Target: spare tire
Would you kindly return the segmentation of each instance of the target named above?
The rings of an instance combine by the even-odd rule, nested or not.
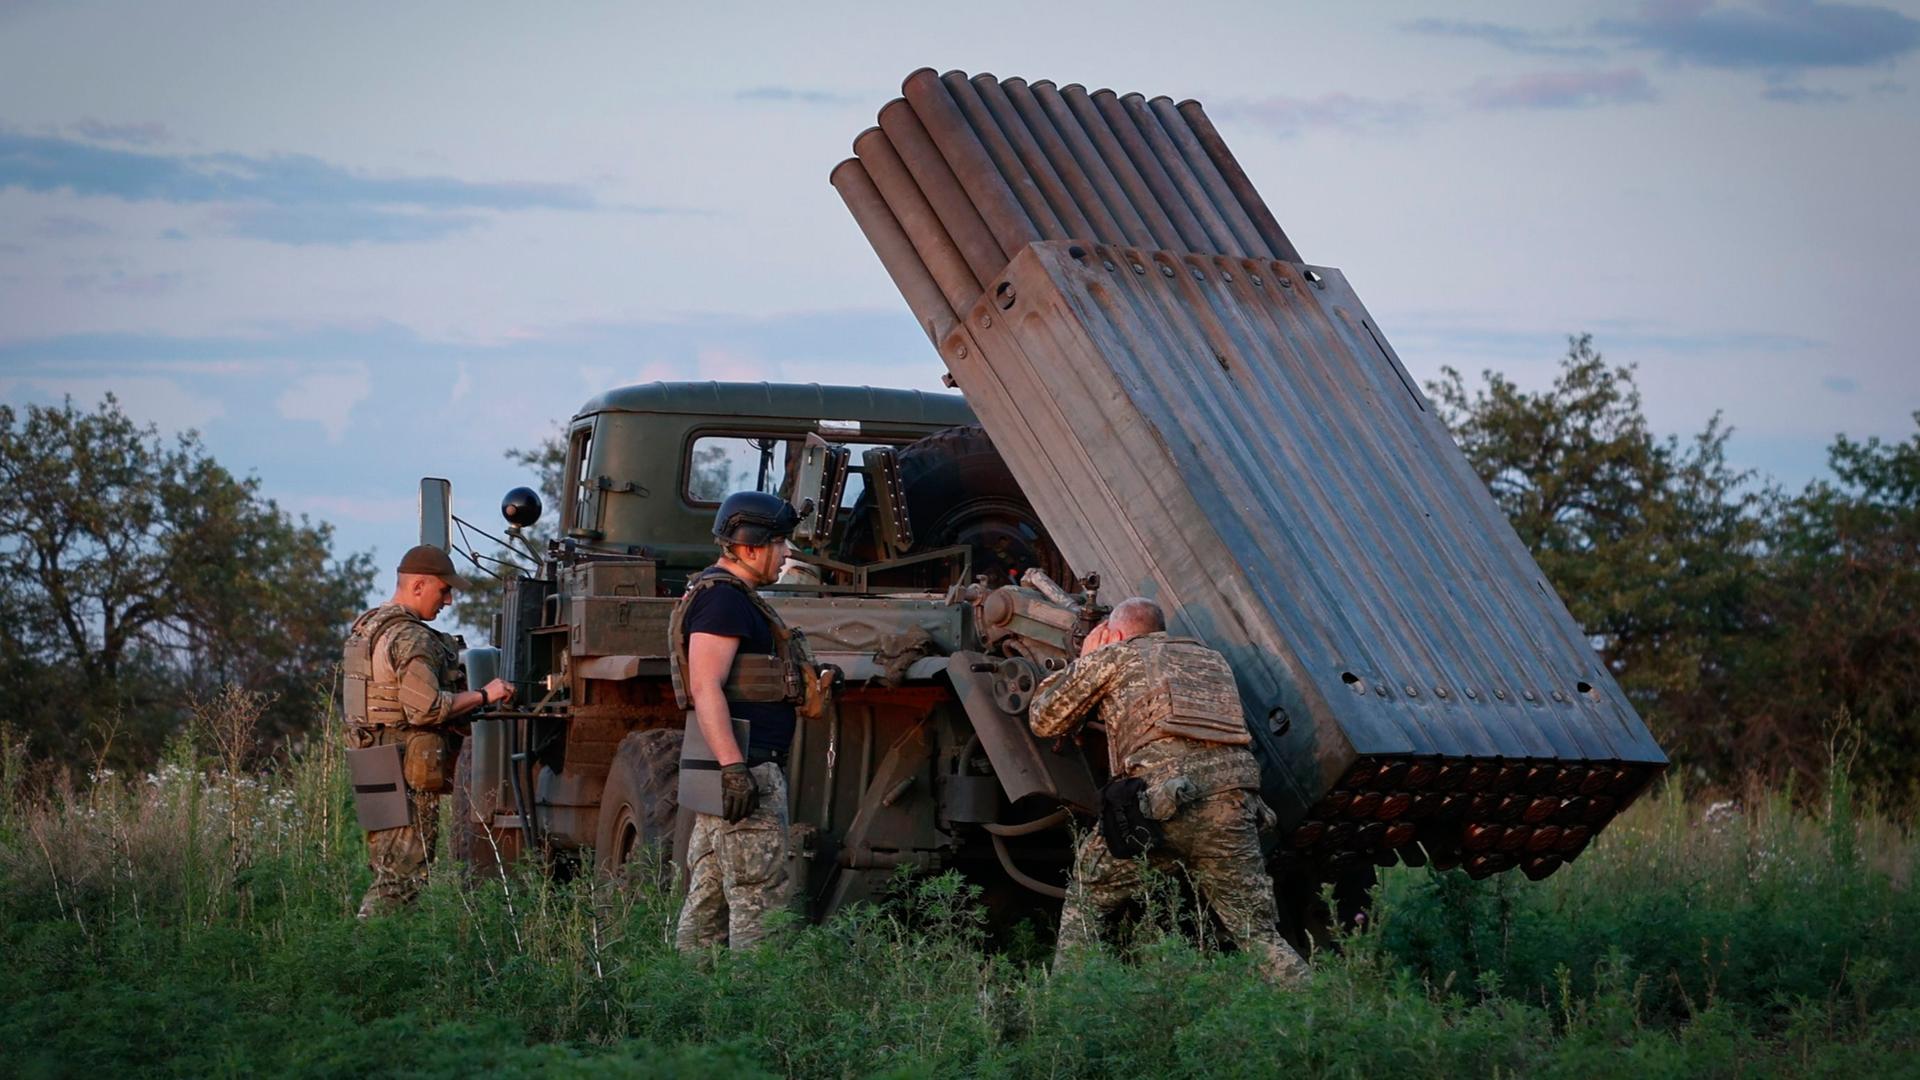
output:
[[[1008,584],[1010,571],[1038,567],[1065,585],[1072,578],[1065,562],[983,428],[973,425],[943,429],[900,449],[898,459],[913,541],[906,555],[964,544],[972,549],[972,574],[985,575],[990,585]],[[874,561],[885,556],[878,539],[871,484],[852,507],[842,554],[852,561]],[[932,563],[883,572],[876,584],[937,586],[947,567]]]

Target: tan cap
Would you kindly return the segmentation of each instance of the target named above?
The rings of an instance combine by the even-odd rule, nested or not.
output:
[[[422,544],[409,549],[402,558],[398,567],[398,573],[432,576],[457,589],[472,590],[471,581],[456,572],[454,564],[449,555],[438,547]]]

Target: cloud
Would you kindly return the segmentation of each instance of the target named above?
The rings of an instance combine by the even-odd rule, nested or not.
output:
[[[1827,89],[1814,89],[1789,81],[1771,81],[1761,96],[1768,100],[1793,104],[1837,104],[1852,100],[1852,95]]]
[[[169,228],[162,231],[159,235],[160,239],[171,241],[185,241],[189,239],[188,234],[177,228]]]
[[[57,137],[0,131],[0,189],[17,188],[38,192],[66,191],[77,195],[184,204],[232,203],[221,216],[234,235],[288,245],[422,242],[474,228],[485,220],[475,211],[590,210],[599,207],[586,189],[558,184],[473,182],[444,177],[368,176],[302,154],[256,157],[234,154],[171,155],[101,146]],[[176,230],[167,238],[184,238]]]
[[[1404,31],[1428,36],[1461,38],[1480,41],[1514,53],[1575,58],[1596,57],[1603,53],[1598,47],[1588,44],[1567,44],[1555,39],[1561,36],[1492,22],[1436,18],[1422,18],[1403,25]]]
[[[1867,67],[1889,61],[1920,48],[1920,21],[1884,7],[1805,0],[1758,0],[1738,7],[1709,0],[1667,0],[1644,4],[1637,18],[1604,20],[1596,25],[1596,32],[1679,62],[1721,69],[1785,70]]]
[[[1903,95],[1909,91],[1906,84],[1891,80],[1883,80],[1872,83],[1869,87],[1870,92],[1876,95],[1888,96]]]
[[[1276,137],[1292,137],[1312,128],[1336,128],[1351,131],[1382,131],[1407,128],[1423,118],[1424,111],[1414,102],[1364,98],[1336,92],[1309,98],[1275,96],[1257,99],[1227,99],[1211,110],[1219,117],[1237,119],[1263,128]]]
[[[314,421],[321,425],[330,443],[339,443],[348,428],[354,407],[371,396],[371,380],[369,368],[363,363],[353,368],[306,374],[297,379],[275,402],[279,414],[286,419]]]
[[[1565,109],[1648,102],[1656,96],[1644,73],[1636,68],[1610,71],[1543,72],[1504,82],[1482,81],[1464,92],[1469,104],[1480,109],[1524,108],[1533,109]]]
[[[115,395],[124,413],[141,424],[154,424],[163,431],[204,430],[207,424],[225,414],[225,406],[218,398],[195,396],[170,377],[130,375],[72,377],[51,372],[13,377],[0,377],[0,399],[16,402],[55,405],[70,397],[76,409],[90,412],[109,392]]]
[[[229,235],[291,246],[325,245],[346,246],[358,243],[399,244],[432,241],[477,227],[486,219],[472,213],[428,213],[353,206],[315,206],[293,207],[266,206],[233,208],[218,215],[228,226]]]
[[[176,291],[184,282],[185,276],[178,272],[161,272],[146,274],[130,274],[120,270],[105,272],[88,272],[69,275],[61,281],[64,289],[71,292],[147,298],[167,295]]]
[[[1859,385],[1855,379],[1845,376],[1826,376],[1821,381],[1821,385],[1827,389],[1840,394],[1851,394],[1858,391]]]
[[[1421,350],[1467,353],[1505,361],[1537,361],[1564,353],[1567,338],[1565,332],[1543,329],[1516,329],[1509,326],[1491,326],[1450,313],[1408,313],[1397,320],[1396,340],[1408,354]],[[1759,353],[1799,353],[1826,347],[1830,343],[1798,335],[1761,331],[1725,330],[1693,332],[1673,330],[1661,324],[1637,320],[1599,319],[1590,323],[1600,345],[1612,353],[1653,350],[1693,356],[1732,355]]]
[[[465,181],[447,177],[369,176],[306,155],[288,154],[259,157],[231,153],[172,155],[106,147],[50,136],[0,131],[0,187],[172,203],[255,202],[278,206],[403,206],[441,210],[595,209],[594,197],[582,188],[557,184]]]
[[[704,380],[757,382],[779,379],[779,372],[762,357],[754,353],[728,347],[708,345],[697,349],[692,370],[680,377]]]
[[[0,23],[6,22],[25,17],[42,10],[52,10],[55,6],[51,0],[0,0]]]
[[[601,204],[587,188],[568,184],[468,181],[442,176],[381,176],[348,169],[308,155],[174,154],[107,146],[49,135],[0,130],[0,191],[11,189],[187,205],[224,205],[223,217],[234,235],[289,245],[422,242],[437,239],[485,224],[485,214],[546,210],[678,215],[698,213],[684,208]],[[172,230],[166,239],[185,238]]]
[[[153,145],[172,141],[172,135],[165,125],[157,122],[122,123],[118,124],[105,122],[92,117],[87,117],[69,126],[70,131],[87,139],[106,142],[118,142],[141,146]]]
[[[50,215],[41,219],[32,231],[32,235],[41,239],[66,240],[104,235],[109,231],[106,226],[94,220],[68,215]]]
[[[861,99],[854,95],[818,89],[764,85],[738,91],[734,96],[735,101],[755,103],[796,104],[826,106],[842,106],[858,104]]]

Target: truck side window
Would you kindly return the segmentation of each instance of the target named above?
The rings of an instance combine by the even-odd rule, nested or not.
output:
[[[749,490],[783,493],[790,487],[790,471],[799,465],[798,440],[773,436],[729,435],[701,435],[694,439],[687,463],[685,496],[693,504],[716,505],[734,491]]]
[[[568,497],[569,503],[566,526],[570,531],[597,528],[595,509],[595,494],[590,467],[591,427],[581,427],[572,432],[569,453],[573,483]]]

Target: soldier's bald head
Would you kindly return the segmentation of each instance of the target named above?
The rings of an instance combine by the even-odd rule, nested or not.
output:
[[[1142,597],[1133,597],[1122,601],[1113,608],[1108,618],[1109,625],[1125,639],[1166,630],[1165,613],[1155,601]]]

